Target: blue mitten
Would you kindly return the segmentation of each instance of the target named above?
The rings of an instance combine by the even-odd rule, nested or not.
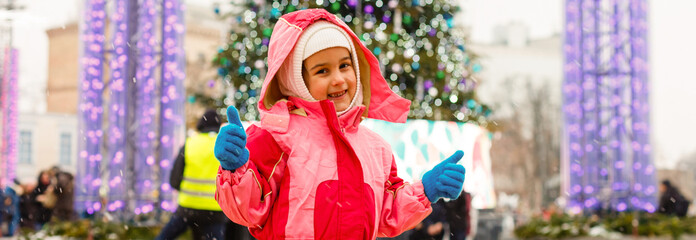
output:
[[[460,150],[459,150],[445,160],[440,163],[424,174],[422,181],[425,193],[431,203],[435,203],[440,198],[446,198],[455,199],[460,195],[465,177],[465,169],[462,165],[458,165],[457,162],[463,157],[464,153]]]
[[[249,158],[249,151],[245,148],[247,136],[239,117],[237,109],[233,106],[229,106],[227,109],[227,116],[229,124],[221,128],[219,133],[217,136],[214,148],[215,157],[219,160],[220,164],[223,169],[233,171],[246,163]]]

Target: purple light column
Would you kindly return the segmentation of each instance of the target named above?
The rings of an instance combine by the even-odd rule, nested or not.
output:
[[[564,106],[565,120],[566,124],[564,130],[567,137],[567,159],[563,159],[567,162],[568,176],[570,184],[565,185],[569,188],[565,190],[569,197],[569,202],[568,207],[571,212],[581,212],[583,200],[582,198],[583,178],[585,170],[583,169],[584,163],[582,160],[584,153],[581,141],[584,135],[582,130],[581,123],[583,112],[581,104],[583,97],[583,90],[581,84],[583,75],[582,72],[582,67],[579,61],[582,56],[580,49],[581,40],[582,36],[579,25],[582,19],[581,12],[580,0],[568,0],[566,8],[566,33],[564,49],[566,60],[564,65],[565,79],[563,86]]]
[[[103,70],[104,56],[103,52],[105,20],[106,13],[104,9],[105,5],[105,0],[87,0],[82,25],[80,40],[82,44],[82,55],[80,59],[81,64],[79,82],[80,99],[79,106],[79,114],[78,163],[76,176],[75,207],[78,213],[85,211],[90,214],[100,210],[102,206],[99,200],[99,189],[101,185],[100,165],[102,158],[101,150],[102,128],[102,92],[104,87],[103,78]]]
[[[5,107],[7,112],[6,117],[6,138],[3,140],[7,141],[7,145],[8,149],[6,151],[7,173],[8,181],[12,181],[16,176],[16,170],[17,152],[18,148],[17,144],[18,136],[17,122],[19,113],[17,108],[18,106],[18,95],[19,91],[18,86],[18,51],[15,49],[10,49],[10,56],[11,57],[10,64],[9,75],[6,94],[7,94],[9,98]]]
[[[583,94],[581,103],[583,112],[580,122],[584,133],[581,144],[582,150],[584,151],[582,160],[584,173],[582,191],[583,201],[580,203],[586,208],[597,208],[599,201],[597,194],[600,186],[599,172],[600,160],[599,150],[597,146],[598,118],[599,105],[597,99],[601,96],[598,92],[598,86],[599,82],[604,76],[593,74],[585,74],[588,72],[598,72],[600,67],[597,54],[589,54],[599,50],[599,36],[595,33],[599,31],[600,18],[599,20],[596,10],[600,1],[588,1],[586,0],[582,2],[582,17],[581,26],[587,32],[583,33],[581,46],[582,52],[581,64],[583,73],[581,81],[581,87],[583,90]]]
[[[627,37],[625,29],[629,29],[631,26],[625,26],[621,21],[627,17],[625,9],[626,1],[620,1],[611,0],[611,8],[616,9],[610,22],[612,30],[608,37],[609,49],[604,50],[612,55],[609,59],[610,69],[615,70],[609,77],[603,87],[608,91],[603,95],[601,113],[604,117],[603,122],[608,124],[601,125],[600,134],[601,138],[600,140],[602,153],[613,159],[619,159],[615,162],[609,161],[602,171],[613,178],[610,188],[617,193],[611,200],[609,204],[611,208],[620,211],[624,211],[630,208],[628,204],[631,196],[628,185],[626,183],[631,177],[630,167],[626,163],[630,155],[625,150],[624,144],[628,138],[626,131],[624,118],[621,113],[624,107],[625,84],[630,77],[626,73],[631,72],[630,67],[626,62],[626,57],[631,51],[626,52],[623,48],[624,42]]]
[[[185,55],[183,47],[183,38],[185,31],[183,13],[183,4],[177,0],[163,0],[163,15],[162,70],[161,87],[160,136],[160,179],[162,179],[160,187],[160,204],[161,208],[173,212],[176,208],[176,203],[172,201],[172,192],[171,187],[168,182],[172,165],[178,151],[184,140],[184,93],[183,83],[185,79]]]
[[[2,175],[0,186],[3,189],[15,178],[16,174],[15,170],[17,157],[17,117],[18,113],[17,109],[18,85],[17,87],[18,75],[18,59],[17,49],[6,48],[3,63],[2,90],[2,109],[3,113],[2,134],[2,148],[0,154],[2,160],[2,164],[0,172]]]
[[[154,170],[155,165],[154,146],[157,137],[156,126],[156,104],[155,100],[156,92],[156,85],[155,72],[158,65],[156,54],[157,41],[155,28],[156,24],[157,9],[154,0],[145,0],[141,2],[139,12],[137,49],[138,47],[138,66],[136,72],[136,86],[137,90],[135,120],[137,126],[135,135],[136,147],[134,163],[135,189],[135,214],[147,213],[153,210],[153,206],[155,193]]]
[[[5,126],[7,126],[6,120],[7,118],[5,111],[1,111],[0,114],[1,119],[0,120],[0,139],[0,189],[4,189],[8,181],[7,172],[7,146],[7,141],[5,137]],[[0,65],[0,107],[5,110],[5,103],[7,100],[7,95],[5,92],[7,89],[7,84],[5,81],[8,77],[7,70],[10,64],[10,60],[8,55],[8,49],[2,49],[2,55],[0,55],[0,59],[2,59],[2,65]]]
[[[650,143],[649,128],[648,62],[647,49],[647,10],[648,12],[647,0],[632,0],[630,3],[631,45],[632,55],[630,62],[631,69],[633,70],[631,81],[631,119],[633,119],[632,126],[634,137],[631,147],[634,158],[633,168],[634,174],[633,190],[638,201],[631,201],[635,209],[643,209],[653,213],[656,209],[657,204],[655,181],[655,171],[651,156],[652,151]]]
[[[10,74],[9,70],[10,68],[11,57],[9,56],[10,48],[4,48],[0,56],[0,60],[2,60],[2,64],[0,67],[0,73],[3,75],[0,75],[0,107],[2,110],[0,112],[2,119],[0,119],[0,137],[2,137],[0,140],[0,190],[5,188],[9,180],[8,175],[7,145],[6,134],[8,131],[6,130],[7,122],[8,117],[6,111],[4,111],[8,98],[7,87]]]
[[[651,212],[655,210],[656,195],[654,172],[650,151],[648,119],[649,113],[648,96],[646,28],[646,0],[566,0],[566,32],[564,44],[565,62],[564,68],[565,80],[563,86],[566,147],[564,161],[568,183],[564,185],[569,198],[569,210],[576,214],[586,209],[643,210]]]
[[[129,10],[129,0],[116,0],[113,13],[111,17],[112,25],[112,36],[111,43],[113,47],[112,58],[110,59],[111,79],[109,86],[110,93],[108,142],[107,147],[109,160],[108,201],[106,209],[111,212],[121,212],[126,207],[128,186],[130,182],[128,178],[128,166],[126,145],[127,138],[128,103],[127,99],[129,86],[128,78],[129,50],[128,44],[129,40],[129,26],[128,22],[130,15]]]

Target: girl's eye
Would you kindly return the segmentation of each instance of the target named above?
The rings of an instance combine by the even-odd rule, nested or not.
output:
[[[327,72],[326,69],[322,69],[318,70],[315,74],[322,74]]]
[[[350,67],[350,64],[346,63],[344,63],[340,65],[340,68]]]

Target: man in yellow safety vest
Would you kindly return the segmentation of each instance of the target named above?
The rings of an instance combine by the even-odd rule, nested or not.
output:
[[[192,230],[194,239],[224,239],[225,227],[229,220],[224,214],[214,197],[216,186],[216,177],[219,166],[219,162],[213,154],[213,148],[221,123],[219,115],[213,110],[207,110],[198,122],[197,126],[198,134],[187,138],[177,157],[170,176],[170,185],[175,189],[179,190],[178,197],[178,207],[169,222],[162,230],[156,239],[175,239],[190,227]]]

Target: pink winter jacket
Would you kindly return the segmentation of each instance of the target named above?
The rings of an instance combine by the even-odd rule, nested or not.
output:
[[[360,121],[365,117],[395,122],[405,122],[410,103],[392,92],[381,74],[377,59],[358,39],[346,24],[324,10],[310,9],[284,15],[276,24],[270,43],[268,60],[269,68],[262,90],[259,103],[262,121],[247,128],[247,147],[250,153],[250,161],[234,171],[219,169],[215,197],[225,214],[234,222],[247,226],[255,237],[261,239],[370,239],[395,236],[413,227],[433,211],[420,182],[411,185],[399,178],[390,146],[377,134],[361,126]],[[281,96],[276,77],[283,75],[290,78],[293,72],[280,70],[282,63],[292,56],[292,49],[304,29],[317,20],[325,20],[340,26],[351,35],[359,58],[364,99],[362,105],[354,107],[338,118],[331,101],[310,102],[298,98]]]

